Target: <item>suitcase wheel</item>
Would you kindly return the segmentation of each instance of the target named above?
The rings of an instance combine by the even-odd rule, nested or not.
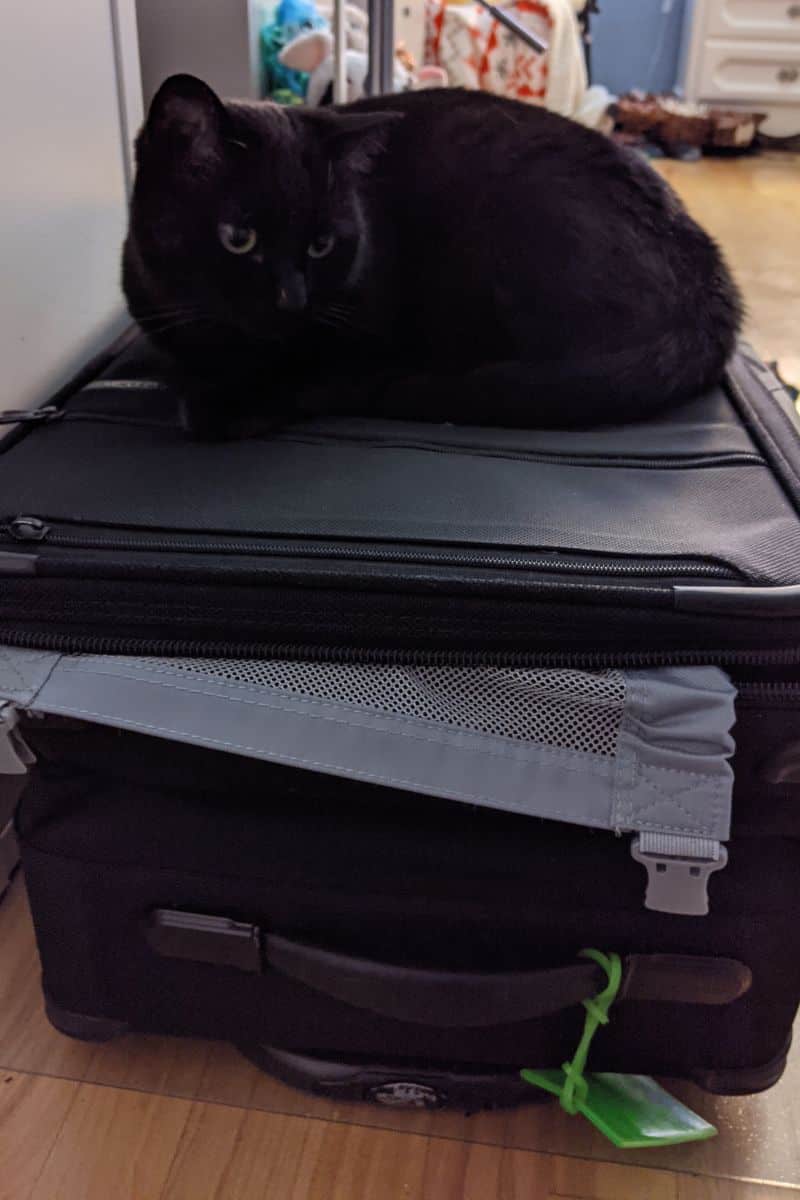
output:
[[[253,1043],[237,1047],[245,1056],[262,1070],[297,1088],[341,1101],[363,1101],[397,1109],[429,1109],[450,1108],[472,1113],[534,1103],[547,1103],[552,1099],[544,1092],[530,1087],[515,1072],[460,1068],[458,1064],[418,1064],[405,1062],[374,1064],[354,1062],[293,1052]]]

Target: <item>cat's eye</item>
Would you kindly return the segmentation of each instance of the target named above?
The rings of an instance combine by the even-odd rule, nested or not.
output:
[[[232,254],[243,255],[250,253],[256,246],[258,239],[257,232],[253,228],[235,226],[227,223],[221,223],[218,228],[219,238],[224,248]]]
[[[334,247],[335,243],[335,237],[332,233],[328,235],[319,237],[310,243],[307,250],[308,256],[313,259],[320,259],[325,257],[330,254]]]

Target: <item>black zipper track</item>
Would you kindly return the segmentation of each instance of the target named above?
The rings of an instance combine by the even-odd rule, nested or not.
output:
[[[505,651],[413,650],[349,646],[324,646],[312,644],[213,642],[172,639],[147,639],[49,633],[35,633],[0,627],[0,642],[13,646],[62,653],[180,658],[264,659],[385,665],[526,668],[543,667],[594,670],[619,668],[630,669],[680,665],[759,666],[791,667],[800,664],[800,649],[747,651],[713,649],[634,652],[629,651],[577,652],[529,652]]]
[[[793,705],[800,706],[800,681],[780,681],[776,680],[764,681],[743,680],[737,684],[737,705],[747,708],[781,707],[788,702]]]
[[[389,546],[368,546],[354,542],[345,546],[337,543],[230,539],[204,540],[173,536],[83,534],[62,532],[43,518],[18,517],[0,527],[15,544],[41,545],[89,550],[228,555],[258,555],[375,562],[422,563],[435,565],[518,570],[532,570],[626,577],[701,577],[740,580],[742,576],[725,565],[708,561],[640,556],[587,555],[553,552],[551,557],[500,553],[493,551],[410,548],[405,549]],[[37,533],[19,534],[14,528],[16,522],[38,522],[43,528]]]

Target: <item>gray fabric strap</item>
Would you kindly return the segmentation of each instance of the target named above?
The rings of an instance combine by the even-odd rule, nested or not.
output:
[[[87,657],[63,659],[38,693],[34,706],[37,711],[68,716],[312,770],[475,804],[606,829],[610,827],[614,758],[575,753],[547,746],[467,732],[444,724],[373,711],[334,701],[310,700],[213,678],[148,665],[144,660]]]
[[[28,706],[59,661],[61,656],[55,653],[19,649],[0,645],[0,700],[10,701],[23,708]]]
[[[592,673],[553,671],[427,671],[404,667],[401,674],[363,664],[355,674],[330,664],[323,682],[304,685],[302,663],[287,685],[285,666],[266,671],[263,664],[223,664],[102,656],[60,656],[0,647],[0,697],[37,712],[60,714],[252,757],[432,795],[602,829],[640,834],[637,851],[651,875],[651,898],[679,905],[676,879],[695,880],[698,862],[721,863],[721,842],[729,836],[735,689],[724,672],[712,667],[671,668],[614,673],[615,685]],[[307,680],[320,680],[320,665],[306,665]],[[516,704],[514,721],[502,709]],[[693,911],[703,902],[695,898],[686,902]],[[655,861],[674,860],[664,871]]]
[[[626,672],[627,695],[617,748],[617,769],[615,774],[612,825],[618,831],[653,832],[723,840],[729,838],[733,773],[729,760],[736,748],[730,731],[734,723],[736,690],[725,672],[713,667],[675,667]]]

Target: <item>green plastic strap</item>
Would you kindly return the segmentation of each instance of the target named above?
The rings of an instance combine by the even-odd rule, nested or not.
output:
[[[562,1108],[571,1115],[580,1113],[616,1146],[629,1149],[671,1145],[706,1139],[715,1135],[715,1127],[674,1098],[650,1077],[609,1073],[584,1073],[592,1040],[599,1027],[609,1023],[609,1010],[619,992],[622,976],[622,965],[619,955],[586,948],[580,954],[604,968],[608,983],[600,993],[583,1001],[586,1012],[583,1034],[572,1058],[559,1069],[523,1069],[520,1076],[528,1082],[558,1097]]]
[[[614,952],[606,954],[596,949],[589,948],[581,951],[579,957],[589,958],[603,968],[607,977],[607,983],[604,989],[595,996],[586,999],[582,1002],[586,1012],[583,1034],[572,1058],[562,1066],[565,1082],[559,1098],[561,1106],[567,1113],[574,1115],[587,1098],[588,1086],[584,1073],[592,1041],[599,1027],[609,1023],[609,1010],[618,994],[622,979],[622,964],[620,956]]]

